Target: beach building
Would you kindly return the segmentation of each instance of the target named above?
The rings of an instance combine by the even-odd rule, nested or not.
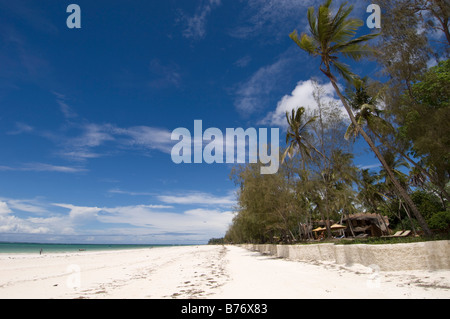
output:
[[[379,237],[390,234],[389,226],[389,221],[387,216],[382,216],[378,214],[372,213],[358,213],[356,214],[349,215],[343,218],[343,222],[346,224],[345,235],[347,237]]]

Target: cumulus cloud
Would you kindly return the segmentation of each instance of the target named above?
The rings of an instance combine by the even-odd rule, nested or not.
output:
[[[170,203],[174,205],[150,204],[141,204],[122,206],[85,206],[68,203],[48,203],[37,200],[21,200],[0,198],[0,233],[6,234],[27,235],[47,234],[61,239],[65,236],[72,236],[86,240],[90,237],[95,239],[108,238],[109,242],[116,240],[127,240],[131,242],[137,242],[144,238],[148,241],[160,241],[189,240],[206,241],[210,238],[224,235],[234,215],[230,208],[234,203],[231,194],[222,197],[204,193],[197,192],[186,195],[156,196],[161,203]],[[193,207],[188,209],[180,205],[190,205]]]
[[[276,126],[287,127],[287,124],[285,114],[290,111],[299,107],[304,107],[312,115],[318,108],[314,95],[315,85],[321,90],[321,103],[335,103],[339,105],[343,116],[346,118],[347,114],[339,99],[336,98],[334,89],[331,83],[323,84],[318,83],[311,80],[297,82],[298,83],[296,87],[290,94],[284,96],[277,104],[275,111],[269,113],[265,118],[263,122]]]
[[[55,203],[52,205],[65,208],[70,210],[69,214],[69,218],[73,220],[79,220],[77,221],[84,220],[94,219],[98,216],[97,215],[101,210],[100,208],[94,207],[87,207],[77,206],[69,204],[61,204]]]
[[[17,233],[40,234],[44,234],[49,232],[49,228],[44,221],[48,220],[44,218],[39,218],[34,221],[29,218],[21,218],[16,216],[14,211],[11,208],[8,199],[4,201],[0,201],[0,233]],[[29,211],[31,207],[27,207]],[[14,206],[21,206],[19,205],[11,205]]]
[[[0,215],[6,215],[11,213],[12,212],[8,206],[6,202],[0,201]]]
[[[45,234],[49,232],[48,228],[44,226],[39,226],[31,221],[19,218],[15,216],[11,215],[5,215],[7,216],[0,215],[0,233],[16,233],[39,234]]]

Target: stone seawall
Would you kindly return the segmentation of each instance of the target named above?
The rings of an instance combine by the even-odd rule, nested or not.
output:
[[[342,245],[328,244],[286,245],[272,245],[268,244],[262,245],[247,244],[239,246],[250,250],[278,257],[301,261],[327,261],[345,265],[360,264],[367,266],[377,265],[380,270],[388,271],[407,270],[427,270],[450,269],[450,241],[430,241],[416,243],[371,245],[361,244]]]

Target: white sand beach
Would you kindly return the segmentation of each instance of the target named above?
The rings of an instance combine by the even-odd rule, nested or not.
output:
[[[329,262],[302,262],[276,258],[234,246],[222,246],[186,246],[100,252],[80,252],[68,254],[20,255],[0,255],[0,298],[37,298],[41,299],[92,298],[102,299],[117,298],[181,298],[254,299],[258,298],[277,299],[326,298],[450,298],[450,270],[418,271],[383,271],[375,272],[370,268],[359,265],[344,266]]]

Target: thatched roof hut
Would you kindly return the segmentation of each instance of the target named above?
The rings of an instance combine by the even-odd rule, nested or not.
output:
[[[351,236],[356,236],[362,234],[366,234],[372,236],[379,237],[385,234],[389,234],[389,224],[388,217],[373,213],[356,213],[358,214],[349,215],[342,219],[347,224],[346,235]]]

